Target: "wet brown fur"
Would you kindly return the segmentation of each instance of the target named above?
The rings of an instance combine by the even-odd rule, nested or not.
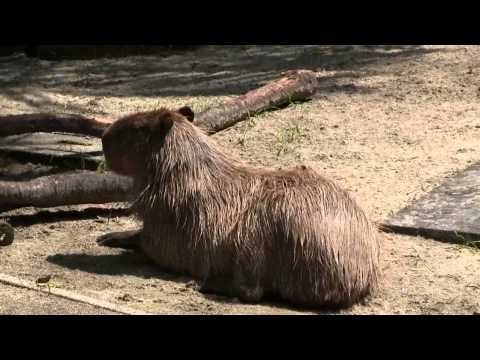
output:
[[[377,287],[379,272],[379,245],[376,228],[346,191],[304,166],[287,170],[273,170],[252,167],[222,151],[212,138],[193,124],[193,112],[187,106],[174,112],[164,109],[130,115],[115,122],[104,134],[103,143],[107,162],[114,171],[134,178],[138,194],[133,208],[144,223],[139,238],[140,248],[153,260],[164,268],[190,275],[202,281],[204,289],[239,297],[243,300],[257,302],[267,295],[275,295],[294,304],[318,307],[328,306],[341,307],[352,305],[373,292]]]

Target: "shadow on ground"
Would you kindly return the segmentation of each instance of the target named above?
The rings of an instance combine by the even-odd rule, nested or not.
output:
[[[103,255],[71,254],[58,254],[47,257],[47,261],[53,264],[72,270],[78,270],[99,275],[125,275],[136,276],[143,279],[157,278],[166,281],[172,281],[184,285],[193,279],[189,277],[159,269],[144,255],[138,252],[132,251],[123,251],[119,254]],[[260,304],[277,308],[303,312],[313,312],[317,314],[326,314],[337,313],[341,309],[325,309],[321,310],[302,307],[285,303],[277,298],[270,297]],[[204,298],[217,302],[227,304],[238,304],[237,300],[228,297],[211,294],[201,294]]]
[[[141,253],[133,251],[123,251],[119,254],[98,255],[78,254],[57,254],[48,257],[46,261],[71,270],[80,270],[84,272],[102,275],[131,275],[140,277],[144,279],[148,279],[152,277],[158,277],[164,280],[177,280],[182,283],[189,280],[165,273],[156,269],[146,256]]]
[[[420,46],[399,45],[393,46],[330,46],[307,45],[297,46],[206,46],[167,56],[153,56],[131,57],[119,59],[97,59],[93,61],[43,61],[22,56],[16,56],[0,59],[0,84],[3,94],[13,100],[37,107],[54,105],[47,93],[60,86],[63,95],[79,96],[150,97],[185,96],[218,96],[242,94],[268,81],[278,77],[282,71],[301,68],[315,70],[339,70],[337,74],[324,78],[333,84],[321,88],[323,92],[344,91],[372,91],[367,88],[363,89],[334,85],[337,79],[347,76],[367,77],[373,70],[376,74],[383,72],[382,66],[390,63],[407,60],[434,51]],[[69,103],[69,111],[83,113],[82,106]],[[33,84],[37,87],[29,88]]]
[[[124,250],[119,253],[95,255],[79,253],[59,254],[48,256],[46,260],[52,264],[71,270],[76,270],[92,274],[117,276],[128,275],[144,279],[156,278],[165,281],[171,281],[183,285],[192,280],[190,277],[175,273],[158,267],[146,256],[140,252]],[[27,226],[65,221],[76,221],[82,219],[89,219],[97,217],[111,217],[128,215],[129,210],[125,208],[116,208],[108,209],[92,207],[80,210],[70,210],[40,211],[33,214],[24,215],[4,216],[12,226]],[[327,309],[322,310],[293,306],[275,298],[269,298],[261,304],[281,309],[304,312],[312,312],[320,314],[334,313],[336,311]],[[202,294],[206,299],[225,304],[239,304],[236,300],[226,297],[213,294]]]
[[[36,212],[33,214],[9,215],[0,214],[0,219],[8,220],[8,223],[15,227],[20,226],[30,226],[38,224],[43,224],[56,223],[60,221],[75,221],[87,219],[94,219],[98,217],[111,218],[121,216],[127,216],[130,214],[130,210],[126,207],[120,207],[102,208],[91,207],[79,210],[75,209],[71,210],[58,210],[58,207],[53,210],[43,210]]]

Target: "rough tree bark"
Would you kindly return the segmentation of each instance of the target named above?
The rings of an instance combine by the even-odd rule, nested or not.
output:
[[[305,70],[297,70],[284,73],[284,77],[271,82],[264,86],[246,93],[220,105],[210,108],[196,116],[195,124],[203,128],[209,132],[214,133],[227,128],[257,113],[287,104],[292,101],[305,100],[312,96],[315,92],[318,85],[319,75],[313,71]]]
[[[283,77],[222,104],[203,111],[196,116],[195,124],[203,128],[210,133],[215,133],[260,112],[282,106],[292,101],[306,100],[314,94],[318,84],[319,74],[308,70],[297,70],[283,73]],[[104,131],[109,125],[108,120],[100,121],[80,115],[70,114],[25,114],[21,115],[0,116],[0,137],[25,133],[38,132],[63,132],[87,135],[95,137],[101,137]]]
[[[90,118],[85,117],[81,115],[69,114],[56,114],[40,113],[38,114],[25,114],[4,116],[0,117],[0,137],[35,132],[62,132],[79,134],[97,137],[101,137],[104,131],[109,125],[109,123],[103,122]]]
[[[131,180],[111,173],[89,173],[85,174],[56,175],[40,178],[27,182],[10,182],[0,181],[0,211],[26,206],[47,207],[88,203],[102,203],[127,201],[132,185]],[[197,115],[195,124],[203,128],[210,133],[214,133],[224,129],[257,113],[287,104],[292,101],[305,100],[313,95],[317,87],[319,77],[317,73],[305,69],[283,73],[283,77],[218,106],[209,109]],[[67,132],[100,137],[109,124],[78,115],[29,114],[0,117],[0,136],[5,136],[30,132]]]
[[[131,179],[111,173],[86,172],[56,175],[47,176],[28,181],[17,182],[9,181],[0,181],[0,211],[5,211],[20,207],[32,206],[35,207],[51,207],[67,205],[114,202],[121,202],[129,200],[133,183]]]

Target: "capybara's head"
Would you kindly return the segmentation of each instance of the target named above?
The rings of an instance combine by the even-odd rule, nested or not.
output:
[[[145,169],[149,156],[157,149],[161,147],[165,138],[175,123],[188,122],[193,122],[194,114],[190,107],[186,106],[175,111],[171,111],[166,109],[161,109],[153,111],[136,113],[123,117],[112,124],[104,133],[102,137],[102,142],[103,150],[107,165],[110,169],[117,173],[122,175],[135,176],[141,174]]]

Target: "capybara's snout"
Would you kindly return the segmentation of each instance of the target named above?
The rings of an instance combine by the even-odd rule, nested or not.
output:
[[[103,134],[101,140],[102,144],[102,148],[105,160],[107,167],[114,171],[119,171],[116,168],[114,158],[115,160],[114,152],[115,154],[115,145],[113,137],[108,128]],[[118,153],[116,157],[118,157]]]

